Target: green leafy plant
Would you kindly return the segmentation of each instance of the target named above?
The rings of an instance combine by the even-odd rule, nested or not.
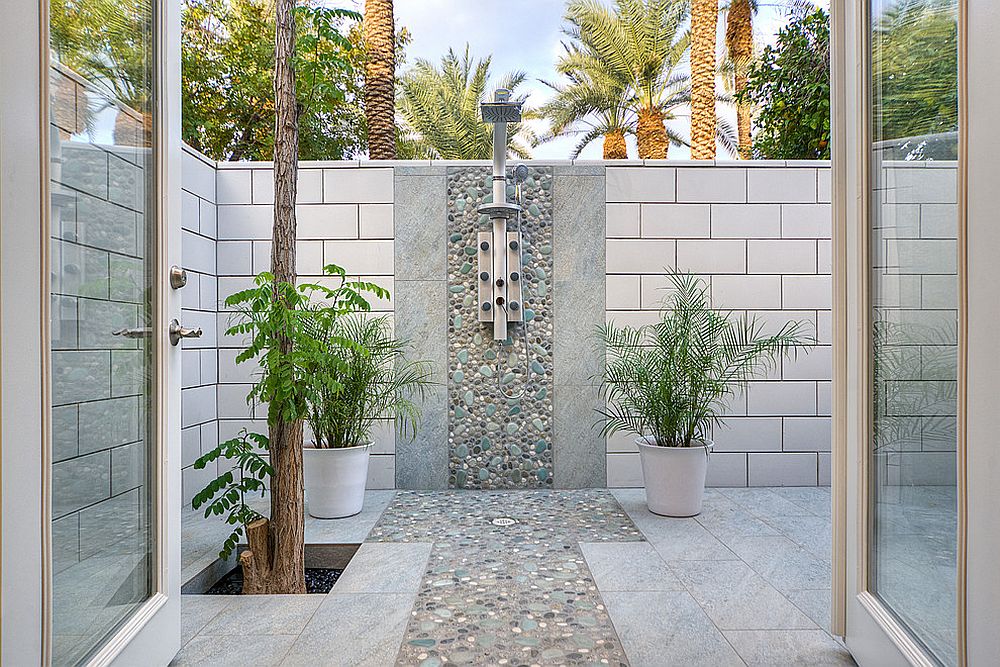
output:
[[[233,461],[232,466],[221,474],[193,497],[191,506],[196,510],[205,507],[204,517],[224,515],[227,523],[234,528],[226,539],[219,554],[221,558],[228,559],[237,547],[247,525],[263,516],[246,503],[247,494],[259,493],[262,498],[267,490],[267,481],[274,471],[261,452],[267,452],[269,443],[265,435],[247,432],[244,428],[238,436],[225,442],[198,458],[192,466],[196,469],[205,469],[208,465],[217,461]]]
[[[314,371],[308,420],[318,448],[344,448],[368,443],[373,424],[380,419],[391,417],[395,420],[398,431],[406,436],[419,428],[420,408],[409,397],[415,395],[422,399],[430,383],[430,366],[426,363],[405,360],[406,342],[393,338],[387,317],[351,317],[337,320],[323,335],[331,356],[337,363],[319,365]],[[332,375],[332,381],[324,379],[325,375]]]
[[[608,356],[600,392],[608,407],[600,411],[605,419],[602,429],[604,436],[625,430],[639,436],[652,435],[659,446],[689,447],[710,439],[714,427],[719,424],[728,399],[751,380],[772,368],[784,357],[794,355],[810,341],[803,334],[804,324],[789,321],[774,335],[765,335],[763,323],[755,316],[744,314],[735,319],[729,311],[716,311],[711,308],[706,283],[691,274],[672,272],[668,274],[670,287],[659,322],[639,328],[617,327],[612,323],[602,327],[601,334]]]
[[[751,66],[746,87],[737,97],[738,104],[751,106],[756,111],[752,156],[758,159],[830,159],[830,37],[829,14],[821,9],[798,11],[787,26],[780,30],[775,44],[765,48],[759,60]]]
[[[371,307],[364,294],[388,299],[388,291],[374,283],[348,280],[344,268],[330,264],[323,269],[325,274],[334,284],[307,283],[298,286],[277,280],[267,271],[255,277],[255,286],[229,296],[224,303],[234,311],[227,335],[248,337],[248,346],[236,356],[236,363],[258,362],[260,368],[256,380],[247,397],[248,404],[267,403],[269,424],[305,420],[309,414],[310,398],[321,391],[335,393],[341,389],[340,379],[349,366],[350,355],[368,355],[363,343],[339,334],[338,319],[351,314],[370,311]],[[201,456],[194,465],[201,470],[218,461],[236,461],[194,497],[192,508],[206,507],[205,516],[224,516],[234,530],[225,541],[220,556],[229,557],[249,523],[264,517],[245,503],[245,495],[250,492],[265,492],[274,470],[263,454],[269,451],[269,439],[264,435],[245,432]]]

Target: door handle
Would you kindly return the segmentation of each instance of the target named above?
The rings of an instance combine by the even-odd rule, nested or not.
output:
[[[179,342],[181,338],[200,338],[203,333],[202,328],[189,328],[181,326],[178,320],[174,319],[170,321],[169,330],[169,336],[171,345],[176,346]]]
[[[135,339],[148,337],[153,333],[150,327],[136,327],[134,328],[121,328],[111,332],[113,336],[120,336],[131,339]]]

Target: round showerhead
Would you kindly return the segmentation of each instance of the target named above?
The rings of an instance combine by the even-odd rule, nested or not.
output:
[[[514,178],[517,183],[522,183],[526,181],[529,175],[529,169],[526,165],[522,163],[517,165],[514,170]]]

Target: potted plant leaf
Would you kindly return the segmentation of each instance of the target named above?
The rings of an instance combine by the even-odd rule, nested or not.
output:
[[[605,401],[603,435],[624,431],[636,434],[649,510],[657,514],[678,517],[698,515],[701,508],[714,427],[719,424],[728,400],[751,381],[776,366],[782,357],[792,356],[811,341],[803,334],[804,326],[798,322],[787,322],[775,334],[765,335],[763,323],[755,316],[712,310],[706,284],[691,274],[674,272],[668,273],[669,284],[659,322],[641,327],[616,327],[612,322],[600,329],[608,356],[600,392]]]
[[[313,435],[313,443],[304,449],[304,473],[308,512],[315,518],[340,518],[356,514],[362,510],[367,479],[373,427],[379,420],[394,419],[397,432],[407,436],[419,428],[420,408],[412,398],[422,399],[430,382],[430,366],[424,362],[406,360],[407,342],[394,339],[388,317],[354,317],[334,319],[320,337],[326,341],[329,360],[317,357],[319,363],[310,375],[309,408],[307,420]]]

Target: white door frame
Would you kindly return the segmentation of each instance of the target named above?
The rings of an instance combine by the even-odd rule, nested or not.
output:
[[[2,581],[2,664],[45,665],[51,661],[50,442],[48,275],[49,218],[48,147],[48,21],[46,0],[5,0],[5,18],[0,24],[0,254],[0,476],[2,500],[0,577]],[[154,490],[155,550],[154,593],[93,656],[90,665],[167,664],[180,648],[180,348],[168,344],[167,323],[180,315],[180,295],[169,288],[168,271],[172,264],[181,265],[180,218],[181,166],[180,107],[180,3],[173,0],[154,1],[157,45],[155,64],[159,86],[155,93],[159,118],[156,136],[157,154],[157,326],[157,446],[153,462],[158,472]]]
[[[1000,578],[995,574],[1000,555],[1000,456],[997,382],[1000,375],[997,334],[1000,329],[1000,305],[996,285],[1000,263],[1000,227],[996,199],[1000,186],[997,164],[1000,146],[995,120],[1000,116],[1000,92],[997,88],[996,45],[1000,37],[1000,5],[993,0],[961,0],[959,21],[960,113],[958,272],[959,326],[958,485],[959,504],[957,637],[959,666],[993,665],[1000,654]],[[861,665],[929,665],[933,663],[894,618],[866,590],[864,560],[867,490],[863,483],[868,441],[867,356],[867,262],[868,141],[866,102],[871,81],[866,67],[867,19],[866,0],[832,0],[834,164],[834,224],[833,243],[835,315],[834,390],[834,556],[833,627],[835,634],[846,635],[848,647]]]

